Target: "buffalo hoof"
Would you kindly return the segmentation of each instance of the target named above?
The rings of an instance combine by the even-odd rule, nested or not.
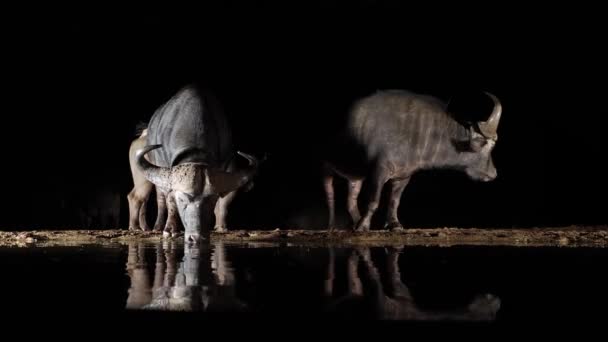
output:
[[[354,230],[356,232],[369,232],[370,230],[370,225],[369,223],[365,223],[359,222],[359,224],[357,224]]]
[[[180,231],[177,226],[173,223],[168,223],[165,227],[163,231],[163,236],[166,237],[171,237],[175,238],[176,237],[181,236]]]
[[[176,238],[180,236],[181,236],[181,232],[173,230],[164,230],[163,233],[163,237],[168,238]]]
[[[128,230],[131,231],[137,231],[142,230],[138,227],[134,226],[129,226]]]
[[[225,227],[221,226],[215,226],[214,228],[214,232],[219,233],[227,233],[228,231],[229,230]]]
[[[397,232],[404,231],[404,228],[401,223],[397,222],[386,223],[385,229],[389,230],[393,232]]]

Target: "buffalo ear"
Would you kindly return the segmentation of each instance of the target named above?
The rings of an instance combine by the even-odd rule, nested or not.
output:
[[[476,132],[472,127],[470,132],[471,132],[469,145],[472,151],[477,152],[481,151],[483,147],[487,142],[485,137],[481,134],[477,132]]]

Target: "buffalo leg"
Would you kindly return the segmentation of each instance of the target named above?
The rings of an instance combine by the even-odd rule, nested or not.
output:
[[[397,213],[403,191],[409,182],[409,177],[404,179],[393,179],[389,182],[391,186],[391,191],[389,201],[387,214],[387,218],[385,228],[392,230],[402,230],[403,228],[402,224],[399,221]]]
[[[349,181],[348,195],[347,202],[347,208],[350,215],[353,223],[354,228],[361,218],[358,206],[358,197],[362,186],[363,180]]]
[[[150,229],[147,223],[147,217],[146,219],[147,211],[147,203],[149,198],[147,196],[146,199],[142,202],[140,207],[139,210],[139,220],[140,226],[142,230],[146,231],[150,230]]]
[[[225,196],[218,199],[215,206],[214,213],[216,221],[214,229],[217,232],[227,232],[226,223],[226,219],[228,211],[229,206],[234,199],[236,195],[236,191],[233,191]]]
[[[131,192],[127,195],[129,206],[129,230],[137,230],[141,229],[144,230],[149,230],[145,217],[146,209],[146,205],[153,187],[152,183],[148,183],[143,186],[139,187],[134,187]]]
[[[166,198],[167,196],[165,192],[161,190],[157,187],[156,189],[157,193],[157,216],[156,221],[154,227],[154,231],[162,231],[167,219],[167,202]]]
[[[173,193],[170,193],[165,196],[166,197],[167,215],[167,219],[163,234],[165,236],[171,236],[176,237],[178,234],[178,219],[179,213],[178,213],[176,201]]]
[[[323,182],[326,197],[326,201],[329,213],[328,222],[328,230],[332,232],[335,228],[335,208],[334,189],[333,184],[334,176],[332,172],[327,166],[324,171]]]
[[[361,220],[357,224],[355,230],[358,231],[369,231],[370,226],[372,217],[379,205],[382,189],[386,182],[388,181],[389,177],[388,171],[383,168],[378,167],[374,172],[370,178],[370,193],[367,210]]]

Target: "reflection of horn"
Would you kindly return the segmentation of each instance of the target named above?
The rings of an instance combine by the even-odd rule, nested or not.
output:
[[[494,107],[492,112],[488,119],[489,120],[478,122],[478,126],[481,133],[487,138],[495,139],[497,136],[497,130],[501,116],[502,112],[502,106],[500,102],[497,97],[492,94],[488,92],[484,93],[489,96],[494,102]]]
[[[144,158],[145,154],[151,151],[162,147],[162,145],[148,145],[141,149],[136,152],[136,161],[143,174],[149,181],[158,186],[165,189],[171,189],[171,169],[157,166],[152,164]]]

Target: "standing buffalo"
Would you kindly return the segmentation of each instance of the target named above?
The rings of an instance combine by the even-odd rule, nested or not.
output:
[[[350,110],[346,128],[326,160],[325,167],[324,185],[329,213],[329,230],[334,229],[335,221],[333,178],[336,173],[349,181],[347,208],[357,231],[369,231],[371,219],[378,206],[382,189],[386,183],[390,184],[390,198],[385,226],[389,229],[403,229],[396,215],[401,196],[412,175],[418,171],[427,169],[440,168],[464,171],[471,179],[481,181],[490,181],[496,178],[497,173],[492,160],[491,153],[497,140],[497,130],[502,111],[501,103],[493,94],[485,93],[494,101],[494,108],[488,120],[469,125],[459,123],[446,110],[447,105],[433,97],[400,90],[388,90],[375,93],[356,102]],[[363,181],[366,177],[370,182],[370,196],[367,209],[361,218],[357,205],[357,200]]]
[[[155,112],[148,126],[147,137],[148,146],[138,150],[135,157],[137,166],[147,180],[154,184],[158,193],[159,213],[163,211],[165,202],[168,214],[165,230],[165,234],[176,234],[178,213],[185,228],[185,241],[198,241],[201,237],[201,233],[207,234],[207,219],[211,219],[211,211],[218,201],[215,213],[219,223],[223,224],[228,204],[233,198],[235,191],[244,186],[248,186],[257,172],[258,162],[256,158],[242,152],[236,152],[249,161],[248,167],[238,170],[230,169],[234,154],[231,138],[231,130],[216,98],[206,89],[194,85],[190,85],[183,88]],[[155,164],[143,157],[150,151],[151,159]],[[220,224],[219,231],[223,228]]]

